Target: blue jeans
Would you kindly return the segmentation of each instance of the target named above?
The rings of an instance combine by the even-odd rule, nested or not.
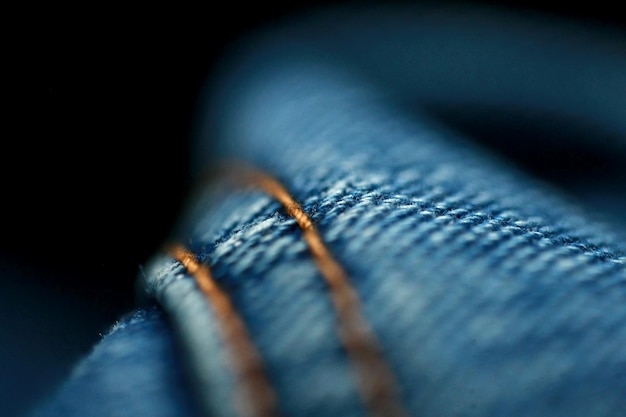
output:
[[[419,416],[626,416],[626,240],[616,227],[600,222],[566,196],[416,110],[415,106],[470,106],[487,109],[507,106],[530,112],[549,112],[624,140],[601,143],[613,152],[623,152],[626,144],[626,59],[623,38],[601,50],[604,34],[592,32],[584,43],[568,37],[575,29],[506,17],[392,9],[325,13],[245,41],[208,85],[199,120],[196,169],[199,174],[225,161],[241,161],[276,178],[303,208],[359,299],[359,312],[370,329],[380,356],[398,388],[396,401],[405,414]],[[328,282],[297,218],[266,189],[233,183],[231,176],[208,174],[208,181],[201,182],[172,239],[186,247],[201,264],[209,266],[215,282],[231,302],[263,364],[263,372],[276,397],[276,411],[283,416],[361,416],[373,411],[361,392],[350,349],[338,328],[340,322]],[[242,410],[234,396],[243,378],[229,364],[232,346],[225,342],[220,315],[199,287],[192,270],[167,252],[156,256],[139,278],[144,307],[114,327],[38,416],[139,416],[238,415]],[[237,172],[238,164],[225,169]]]

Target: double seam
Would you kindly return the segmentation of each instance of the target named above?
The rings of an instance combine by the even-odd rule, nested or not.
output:
[[[376,417],[401,417],[408,415],[401,405],[397,382],[391,370],[381,354],[378,342],[369,324],[362,313],[358,295],[351,286],[346,272],[334,258],[322,240],[321,236],[308,215],[289,193],[281,183],[267,174],[256,170],[249,170],[243,174],[243,182],[257,187],[280,202],[302,230],[304,239],[319,269],[329,288],[330,295],[337,319],[339,337],[351,360],[356,373],[360,395],[372,415]]]
[[[242,185],[258,188],[280,202],[302,230],[303,237],[321,274],[325,280],[336,316],[339,337],[349,357],[355,372],[359,394],[363,402],[373,417],[403,417],[408,416],[401,403],[398,387],[395,377],[380,351],[379,344],[369,324],[362,313],[359,297],[350,284],[347,274],[327,248],[309,216],[295,200],[281,183],[267,174],[256,170],[245,168],[237,178]],[[240,377],[240,390],[250,407],[244,411],[244,415],[254,417],[269,417],[278,415],[275,394],[265,373],[260,356],[250,338],[243,322],[226,294],[219,287],[212,277],[208,266],[199,263],[193,254],[181,246],[175,246],[170,252],[173,257],[182,263],[195,280],[215,310],[222,333],[232,357],[233,366]]]

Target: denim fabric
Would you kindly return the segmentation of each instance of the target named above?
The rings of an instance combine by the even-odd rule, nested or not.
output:
[[[485,118],[487,124],[495,121],[494,114],[510,109],[513,115],[510,122],[554,125],[557,120],[568,122],[578,129],[592,129],[582,140],[596,141],[603,138],[601,146],[623,150],[626,146],[626,77],[625,32],[599,26],[593,27],[542,16],[508,14],[487,9],[438,6],[395,6],[362,8],[344,7],[294,19],[276,29],[256,32],[231,49],[219,76],[209,80],[205,97],[219,109],[223,98],[215,93],[222,89],[226,98],[251,78],[258,82],[263,72],[276,73],[284,63],[321,64],[339,68],[374,85],[393,101],[421,109],[446,108]],[[204,155],[212,153],[214,144],[206,135],[199,135],[197,146],[205,149]],[[203,128],[208,123],[201,112],[200,118]],[[619,140],[608,141],[605,136],[612,134]]]
[[[363,312],[381,343],[382,354],[399,380],[404,407],[414,416],[626,416],[626,240],[608,226],[593,221],[569,199],[406,105],[431,98],[454,104],[483,101],[493,106],[505,102],[580,118],[582,123],[599,124],[625,141],[605,144],[618,152],[626,145],[624,55],[611,48],[598,52],[593,48],[572,51],[560,35],[548,46],[535,44],[553,28],[509,25],[479,26],[477,34],[447,18],[399,13],[382,17],[330,15],[286,28],[250,43],[224,65],[223,76],[210,86],[197,148],[199,169],[232,158],[263,169],[281,181],[311,217],[333,255],[345,269],[362,302]],[[279,409],[284,416],[366,416],[348,358],[337,335],[335,317],[326,286],[297,225],[278,202],[260,190],[237,185],[218,177],[198,188],[174,236],[207,264],[240,313],[259,351],[278,396]],[[236,387],[213,311],[184,267],[167,255],[157,255],[140,276],[148,296],[157,299],[172,321],[196,398],[205,415],[235,416],[232,392]],[[445,49],[470,33],[485,41],[472,55],[448,56]],[[511,72],[502,68],[517,55],[508,42],[490,35],[501,34],[531,49]],[[450,43],[436,37],[424,52],[415,38],[424,31],[454,41]],[[489,69],[472,61],[496,50],[502,54]],[[571,59],[541,64],[542,57],[556,51]],[[440,47],[444,49],[433,62],[425,59]],[[105,401],[104,408],[115,412],[116,405]],[[104,350],[114,335],[102,341]]]
[[[184,377],[179,353],[169,325],[160,309],[148,306],[140,309],[124,318],[114,325],[103,339],[73,372],[71,376],[50,401],[32,412],[32,416],[56,416],[129,417],[133,416],[170,417],[178,416],[193,417],[201,415],[192,400],[188,383]]]

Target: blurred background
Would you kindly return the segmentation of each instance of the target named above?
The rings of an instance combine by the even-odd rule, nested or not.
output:
[[[0,416],[18,416],[49,395],[116,320],[135,306],[135,280],[140,266],[164,243],[190,189],[189,144],[197,101],[202,87],[218,60],[240,36],[260,27],[271,26],[292,15],[307,13],[339,3],[365,5],[376,2],[271,2],[209,4],[198,9],[167,6],[163,8],[130,9],[90,5],[82,10],[54,4],[45,9],[17,11],[4,17],[16,24],[9,37],[3,63],[11,71],[5,82],[6,120],[2,143],[2,227],[0,257]],[[518,13],[534,13],[624,30],[626,18],[616,2],[600,1],[567,4],[555,1],[458,1],[453,4],[502,9]],[[554,161],[517,153],[518,162],[549,180],[552,173],[544,169]],[[473,130],[459,121],[458,128],[487,143],[498,131]]]

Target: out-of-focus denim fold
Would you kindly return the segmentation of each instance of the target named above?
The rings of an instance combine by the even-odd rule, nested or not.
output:
[[[425,108],[456,108],[460,112],[483,110],[484,117],[508,109],[519,117],[529,114],[530,121],[541,122],[541,114],[568,122],[575,126],[592,128],[596,137],[605,134],[616,140],[601,144],[625,150],[626,144],[626,32],[599,26],[591,27],[573,22],[529,14],[524,17],[488,9],[447,6],[390,6],[380,5],[376,7],[363,8],[346,6],[294,19],[278,27],[255,32],[231,50],[220,75],[208,81],[206,98],[217,109],[222,109],[222,101],[251,81],[257,84],[264,72],[275,73],[283,66],[297,63],[327,65],[361,78],[397,102]],[[199,147],[214,144],[204,136],[199,135]],[[220,90],[227,92],[224,96],[214,93]]]

